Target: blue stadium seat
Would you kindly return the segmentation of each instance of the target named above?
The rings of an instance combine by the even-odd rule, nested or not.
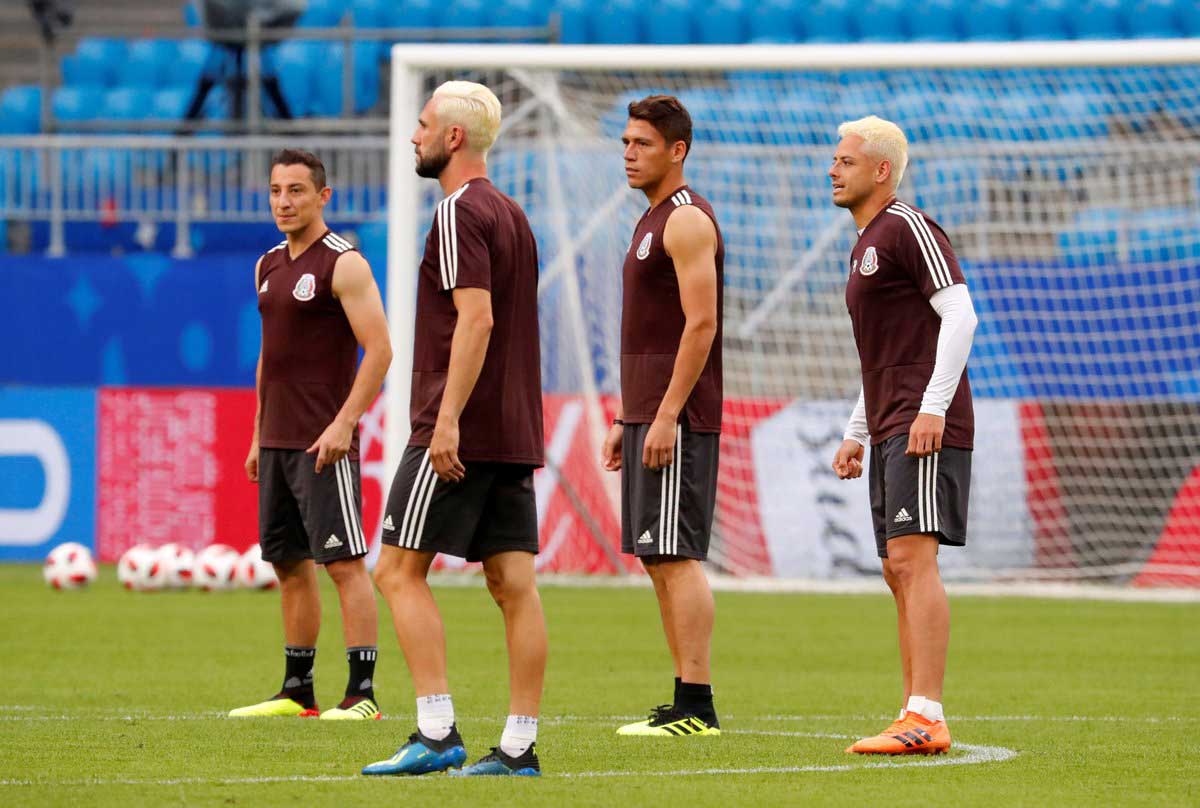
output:
[[[907,5],[905,17],[909,39],[916,41],[959,41],[962,37],[962,4],[953,0],[926,0],[925,2]]]
[[[199,27],[202,21],[200,13],[195,0],[190,0],[183,5],[182,12],[184,23],[189,27]]]
[[[142,39],[130,43],[126,57],[119,71],[120,85],[154,88],[170,74],[171,67],[176,58],[178,49],[174,42],[166,40]]]
[[[552,13],[557,14],[560,28],[560,41],[565,44],[584,44],[593,41],[590,29],[590,3],[586,0],[556,0],[552,8]]]
[[[316,90],[315,86],[316,66],[321,55],[320,43],[297,41],[283,42],[276,50],[273,57],[282,92],[294,116],[301,117],[311,114],[316,103]]]
[[[105,93],[102,113],[103,117],[118,120],[138,120],[149,117],[153,107],[153,97],[150,90],[140,87],[118,87]]]
[[[1112,39],[1125,38],[1127,34],[1121,0],[1086,0],[1075,7],[1070,17],[1070,23],[1077,39]]]
[[[386,27],[391,14],[390,9],[391,4],[385,0],[353,0],[351,11],[353,23],[356,27],[363,28]]]
[[[646,36],[646,41],[653,44],[671,45],[678,44],[689,44],[698,40],[692,26],[695,16],[693,12],[694,7],[690,0],[662,0],[647,6],[642,19]]]
[[[1194,37],[1200,37],[1200,5],[1192,0],[1175,0],[1175,11],[1178,23],[1183,36]]]
[[[409,28],[429,28],[434,27],[437,10],[433,0],[404,0],[390,4],[387,22],[388,27]]]
[[[861,40],[868,42],[896,42],[905,41],[908,37],[906,20],[909,10],[903,0],[868,0],[861,7]]]
[[[482,0],[455,0],[455,2],[443,4],[437,13],[436,24],[443,28],[475,28],[486,27],[490,25],[490,7]]]
[[[817,0],[813,3],[802,5],[801,27],[808,41],[815,42],[841,43],[860,40],[858,21],[862,16],[856,5],[852,6],[848,0]]]
[[[94,37],[86,37],[79,40],[75,55],[81,74],[93,76],[93,80],[85,82],[109,87],[118,81],[121,66],[125,58],[126,47],[123,40]]]
[[[752,7],[748,16],[748,34],[750,41],[761,43],[790,43],[803,40],[803,22],[796,0],[764,0]]]
[[[17,85],[7,88],[0,96],[0,134],[28,134],[37,133],[40,129],[40,116],[41,88],[34,85]]]
[[[302,27],[334,27],[338,25],[347,10],[346,4],[339,0],[308,0],[307,7],[295,25]]]
[[[311,114],[331,117],[342,116],[343,47],[340,42],[317,47],[323,49],[317,63],[323,67],[315,72],[315,88],[311,83],[307,91],[313,96],[310,108]],[[374,43],[355,43],[354,93],[354,113],[360,114],[370,109],[378,100],[379,94],[378,63],[370,57],[372,52],[358,47]],[[290,104],[291,96],[290,92],[288,98]]]
[[[1127,28],[1130,36],[1137,38],[1167,38],[1187,35],[1183,28],[1182,14],[1177,14],[1177,7],[1185,4],[1172,0],[1140,0],[1125,6]],[[1197,8],[1195,2],[1188,2],[1187,5]]]
[[[162,119],[181,119],[186,111],[195,91],[193,85],[162,88],[154,92],[151,103],[151,110],[150,117]]]
[[[93,120],[101,111],[103,100],[103,93],[94,87],[86,86],[62,86],[55,90],[52,97],[52,107],[54,116],[57,121],[65,122]]]
[[[538,0],[504,0],[493,9],[491,20],[492,25],[498,27],[531,27],[547,25],[549,13],[549,7]]]
[[[594,3],[589,6],[588,30],[593,42],[604,44],[634,44],[646,41],[642,23],[642,3],[637,0],[613,0],[607,4]]]
[[[1005,41],[1013,39],[1016,33],[1017,0],[974,0],[961,7],[961,20],[963,39],[971,41]]]
[[[1065,0],[1025,0],[1024,4],[1017,9],[1016,16],[1017,38],[1027,40],[1062,40],[1071,38],[1071,31],[1069,25],[1069,10]]]
[[[746,42],[748,38],[747,16],[751,13],[753,7],[742,0],[713,0],[703,6],[701,12],[697,16],[697,26],[698,42],[705,44],[734,44]]]
[[[184,40],[177,44],[174,60],[166,65],[166,72],[161,81],[164,86],[193,85],[197,82],[207,60],[210,44],[201,40]]]

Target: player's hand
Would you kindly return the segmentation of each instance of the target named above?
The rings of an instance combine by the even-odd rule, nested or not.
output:
[[[621,469],[622,459],[623,424],[613,424],[610,428],[602,445],[601,458],[602,467],[609,471],[617,471]]]
[[[862,462],[864,455],[864,446],[857,441],[846,438],[836,452],[832,467],[839,479],[854,479],[861,476],[863,469]]]
[[[658,470],[672,465],[677,425],[674,421],[656,418],[647,432],[643,449],[643,465],[652,470]]]
[[[346,456],[350,449],[354,431],[354,426],[335,419],[325,430],[317,440],[305,451],[310,454],[316,453],[315,472],[319,474],[324,466],[334,465]]]
[[[945,423],[945,418],[940,416],[920,412],[914,421],[910,429],[906,455],[920,457],[926,457],[942,450],[942,440]]]
[[[445,482],[459,482],[465,477],[465,468],[458,456],[460,434],[458,422],[439,419],[435,427],[429,448],[431,464],[438,477]]]
[[[256,484],[259,480],[259,460],[260,450],[258,440],[253,440],[244,465],[249,481]]]

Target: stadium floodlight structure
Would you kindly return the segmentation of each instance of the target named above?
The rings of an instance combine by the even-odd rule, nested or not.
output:
[[[542,265],[539,299],[545,391],[577,401],[594,459],[607,424],[606,407],[619,389],[620,269],[645,198],[626,186],[619,139],[629,101],[654,92],[678,94],[694,117],[695,141],[686,168],[690,183],[713,202],[726,239],[725,382],[726,416],[712,560],[730,574],[824,577],[876,572],[863,486],[835,481],[827,467],[861,382],[843,294],[854,230],[849,214],[832,206],[826,175],[840,122],[873,113],[897,121],[909,134],[911,162],[899,195],[927,210],[949,232],[966,272],[981,320],[970,365],[978,422],[971,510],[971,543],[966,552],[943,554],[950,577],[1083,579],[1200,584],[1200,175],[1200,42],[1191,39],[1124,42],[691,46],[396,45],[392,52],[388,307],[397,353],[387,387],[387,467],[394,470],[406,437],[416,265],[439,191],[414,175],[409,139],[423,101],[442,80],[468,77],[489,84],[505,105],[503,129],[489,161],[493,181],[526,209],[538,239]],[[592,509],[618,508],[613,475],[576,482],[573,502]],[[569,483],[573,471],[551,452],[555,473]]]

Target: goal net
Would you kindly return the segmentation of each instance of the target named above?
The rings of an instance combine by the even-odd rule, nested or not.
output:
[[[1140,584],[1200,584],[1200,44],[1173,42],[891,46],[711,47],[397,46],[393,53],[388,296],[398,355],[388,386],[388,458],[393,469],[406,438],[414,272],[440,189],[414,176],[409,138],[423,101],[442,80],[465,77],[491,86],[504,104],[504,128],[488,161],[491,180],[526,210],[542,257],[539,295],[548,467],[537,477],[544,569],[620,572],[618,484],[598,469],[599,446],[618,393],[621,266],[646,198],[625,185],[620,138],[630,101],[658,91],[677,95],[693,115],[695,140],[685,168],[688,183],[712,202],[726,241],[724,345],[725,411],[718,500],[710,558],[716,569],[739,576],[834,578],[878,573],[865,480],[838,482],[829,466],[860,384],[859,367],[843,295],[855,230],[848,212],[832,206],[827,174],[839,122],[873,113],[898,122],[910,139],[910,166],[898,194],[941,222],[959,255],[980,316],[969,366],[977,424],[967,549],[942,553],[945,575],[961,579],[1091,579]]]

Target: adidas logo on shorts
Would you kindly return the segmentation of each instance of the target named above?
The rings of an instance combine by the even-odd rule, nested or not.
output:
[[[637,543],[640,544],[648,544],[653,543],[654,540],[649,530],[647,530],[638,538]]]
[[[331,534],[324,545],[324,549],[332,549],[342,547],[344,543],[334,534]]]
[[[395,529],[392,517],[389,513],[383,521],[382,528],[390,531]]]
[[[896,515],[893,521],[897,523],[909,522],[913,520],[905,508],[902,508]]]

